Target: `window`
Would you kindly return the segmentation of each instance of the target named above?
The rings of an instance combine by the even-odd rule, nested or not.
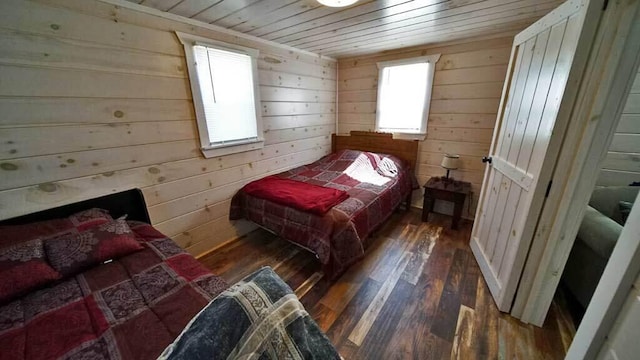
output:
[[[424,139],[426,134],[432,86],[436,62],[440,59],[440,54],[421,57],[378,63],[379,76],[376,123],[376,131],[387,132],[397,134],[399,138]]]
[[[263,148],[263,143],[258,91],[256,59],[259,51],[187,34],[177,33],[180,41],[184,45],[202,150],[205,157],[211,157]]]

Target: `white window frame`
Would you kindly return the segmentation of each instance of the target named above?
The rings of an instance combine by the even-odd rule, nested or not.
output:
[[[260,98],[259,94],[257,61],[259,54],[258,50],[180,32],[176,32],[177,37],[184,47],[189,77],[199,134],[202,154],[207,158],[248,151],[263,148],[264,144],[263,128],[260,107]],[[212,145],[210,139],[204,110],[202,94],[201,93],[197,74],[194,47],[195,45],[199,45],[242,54],[251,56],[254,93],[254,99],[256,119],[257,139]]]
[[[425,96],[421,126],[419,132],[393,132],[393,138],[416,140],[424,140],[426,136],[432,91],[436,64],[440,58],[441,54],[434,54],[432,55],[390,61],[378,62],[377,66],[379,70],[378,77],[377,103],[376,110],[376,120],[375,127],[376,131],[381,131],[379,126],[381,113],[380,108],[382,98],[383,72],[386,67],[423,63],[430,64],[427,76]]]

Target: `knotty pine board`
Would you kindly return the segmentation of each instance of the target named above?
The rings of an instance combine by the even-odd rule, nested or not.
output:
[[[53,97],[49,98],[31,97],[0,97],[0,108],[4,111],[0,119],[0,126],[4,129],[11,129],[26,126],[42,125],[97,124],[115,124],[141,122],[152,122],[186,120],[195,120],[195,112],[191,100],[142,99],[138,98],[129,99],[121,98],[69,98]]]
[[[475,211],[485,166],[480,159],[488,153],[510,53],[512,37],[448,44],[403,49],[366,56],[340,59],[338,63],[338,133],[345,134],[353,130],[374,130],[377,93],[378,62],[442,53],[436,67],[426,140],[420,142],[419,164],[416,175],[422,185],[431,177],[444,175],[446,171],[439,166],[444,153],[455,153],[461,155],[461,170],[450,171],[452,178],[472,182],[473,196],[470,204],[465,204],[463,216],[472,218]],[[452,213],[452,204],[437,202],[436,211]],[[421,207],[422,203],[422,191],[414,193],[413,205]]]
[[[604,161],[596,184],[599,186],[625,186],[640,181],[640,73],[638,73],[626,102],[622,115],[617,127],[616,132]]]
[[[46,65],[77,70],[91,70],[171,77],[186,78],[187,74],[185,59],[179,55],[168,55],[137,50],[72,40],[55,36],[36,34],[28,32],[17,33],[6,29],[0,29],[0,46],[3,50],[0,60],[3,64],[28,65],[33,66]]]
[[[336,64],[333,60],[268,44],[95,1],[56,0],[26,1],[9,0],[0,3],[0,143],[0,218],[7,218],[135,187],[141,188],[148,202],[152,222],[194,255],[202,254],[227,241],[255,229],[254,225],[241,221],[230,223],[228,219],[229,200],[238,188],[250,180],[316,160],[330,151],[330,134],[335,132]],[[206,159],[201,154],[182,46],[174,35],[176,30],[224,41],[230,41],[260,50],[258,77],[266,144],[263,149]]]
[[[334,68],[334,62],[331,58],[321,57],[312,53],[295,51],[289,47],[274,46],[264,41],[255,41],[249,38],[237,36],[236,32],[221,32],[208,28],[196,26],[189,23],[177,22],[173,20],[144,14],[107,3],[78,0],[30,0],[33,2],[46,5],[51,5],[57,8],[73,10],[77,14],[89,15],[89,18],[82,17],[88,23],[102,19],[100,26],[104,26],[105,30],[116,32],[120,29],[113,30],[108,24],[115,22],[140,25],[150,30],[157,30],[170,33],[176,31],[190,32],[196,35],[207,37],[213,37],[219,40],[255,48],[263,52],[267,52],[270,57],[278,57],[290,60],[296,60],[325,67]],[[125,33],[121,40],[128,45],[132,43],[138,44],[138,34],[134,32]],[[143,44],[153,49],[156,47],[169,49],[171,44]],[[53,14],[45,14],[48,19],[64,19],[64,14],[57,13]],[[31,7],[20,15],[29,12],[38,16],[37,8]],[[42,28],[35,26],[39,31],[49,32],[48,26],[46,22]],[[75,32],[72,36],[77,37],[86,36]],[[181,55],[179,50],[171,49],[166,52],[176,52]],[[182,48],[175,38],[178,48]],[[15,2],[17,0],[11,0],[6,3]],[[108,41],[117,39],[106,39]]]

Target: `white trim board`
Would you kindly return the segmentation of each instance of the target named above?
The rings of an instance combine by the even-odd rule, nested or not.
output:
[[[241,38],[251,41],[257,42],[265,45],[280,48],[289,51],[293,51],[326,60],[336,62],[334,58],[304,50],[272,41],[225,28],[217,25],[210,24],[171,13],[162,11],[142,5],[123,0],[96,0],[104,3],[132,10],[174,21],[196,26]]]

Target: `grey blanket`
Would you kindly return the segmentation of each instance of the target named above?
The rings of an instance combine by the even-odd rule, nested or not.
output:
[[[264,267],[244,279],[222,293],[207,305],[187,326],[179,337],[161,354],[160,359],[320,359],[341,359],[336,350],[304,308],[290,288],[268,267]]]

